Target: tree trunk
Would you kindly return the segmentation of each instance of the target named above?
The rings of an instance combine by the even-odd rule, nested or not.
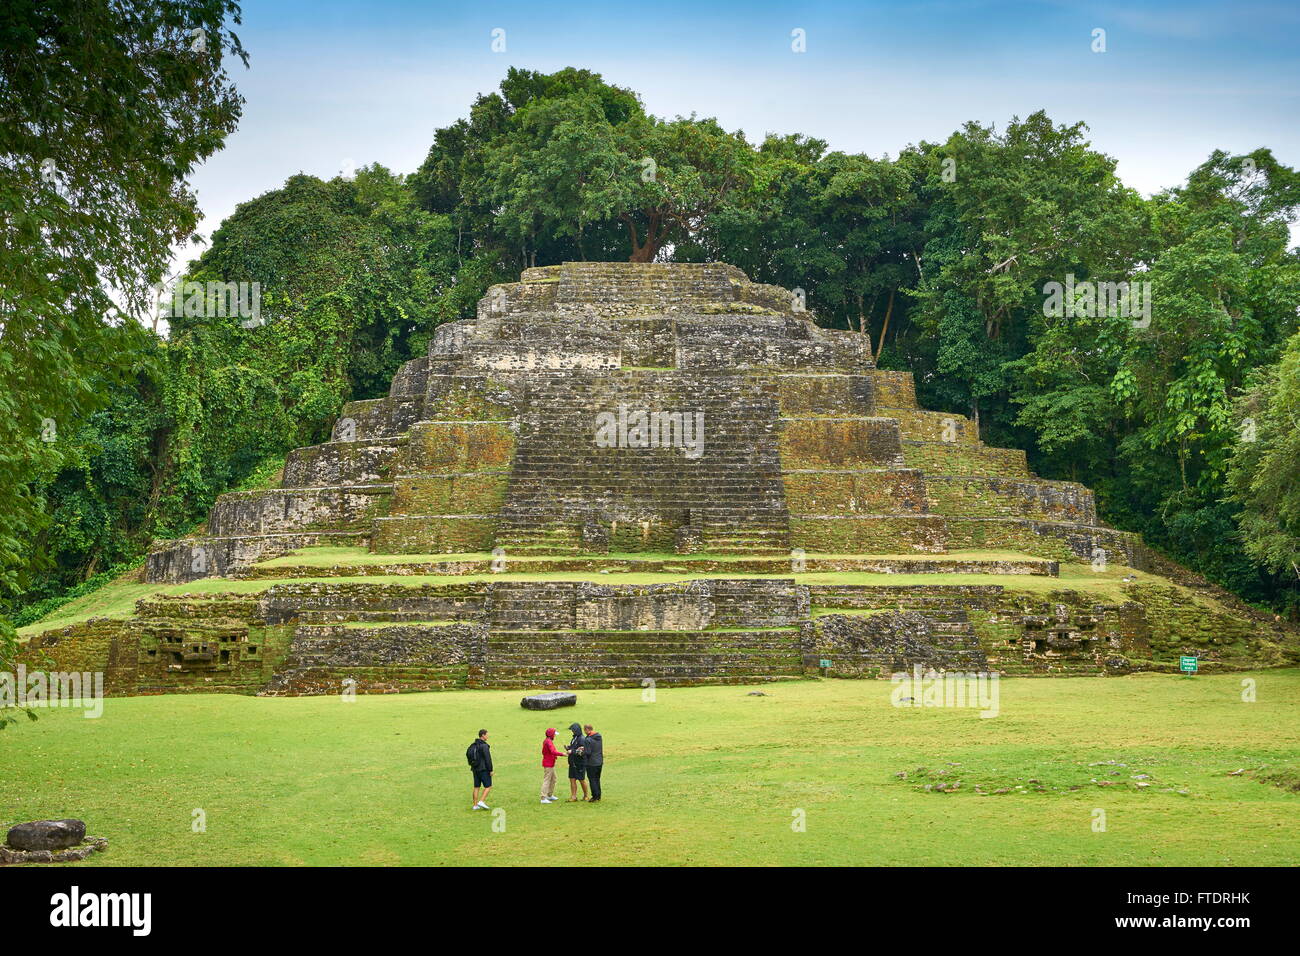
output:
[[[652,262],[662,243],[659,227],[660,223],[660,215],[656,213],[650,215],[644,242],[639,245],[634,221],[631,216],[626,214],[622,216],[628,227],[632,250],[628,262]]]
[[[878,364],[885,339],[889,324],[895,297],[896,290],[891,288],[885,316],[882,325],[880,336],[875,353],[874,360]]]

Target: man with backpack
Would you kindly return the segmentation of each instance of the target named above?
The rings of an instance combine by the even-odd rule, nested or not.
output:
[[[492,786],[493,765],[489,745],[487,741],[488,733],[487,729],[481,729],[477,737],[469,746],[466,752],[466,757],[473,774],[472,804],[471,810],[490,809],[485,800]]]
[[[590,786],[590,802],[599,802],[601,798],[601,775],[603,768],[603,739],[600,733],[594,731],[593,726],[587,723],[584,727],[584,742],[583,746],[586,772]]]

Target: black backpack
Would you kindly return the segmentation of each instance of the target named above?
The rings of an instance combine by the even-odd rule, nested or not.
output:
[[[477,759],[478,745],[480,741],[477,739],[468,746],[466,753],[467,761],[471,769],[476,767]]]

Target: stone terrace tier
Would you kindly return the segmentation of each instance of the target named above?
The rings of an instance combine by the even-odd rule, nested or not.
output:
[[[1075,483],[1039,480],[1028,471],[1023,452],[988,447],[963,416],[919,409],[910,374],[875,370],[867,336],[819,328],[794,293],[753,282],[726,264],[569,263],[524,271],[520,282],[491,287],[475,318],[440,326],[425,357],[407,363],[395,377],[387,397],[346,404],[327,443],[291,452],[279,488],[221,495],[203,535],[157,545],[146,566],[149,581],[174,582],[239,573],[261,559],[312,545],[363,544],[378,553],[467,553],[497,549],[528,554],[678,553],[683,554],[937,554],[966,549],[1012,550],[1056,560],[1110,561],[1145,567],[1146,551],[1134,537],[1100,526],[1091,492]]]
[[[1296,663],[1295,640],[1283,627],[1192,600],[1169,584],[1150,583],[1111,598],[1063,588],[1032,593],[991,584],[802,584],[793,578],[713,578],[645,585],[576,581],[456,580],[438,584],[322,581],[277,583],[256,594],[215,593],[143,597],[130,620],[97,619],[35,636],[28,650],[27,667],[102,672],[109,695],[169,692],[235,692],[280,695],[371,693],[474,687],[610,687],[763,682],[812,676],[879,677],[921,670],[1037,675],[1117,674],[1144,668],[1176,673],[1180,654],[1197,653],[1206,672]]]

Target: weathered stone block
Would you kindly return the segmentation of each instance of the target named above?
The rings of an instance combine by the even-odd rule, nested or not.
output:
[[[371,550],[378,553],[397,554],[457,554],[490,551],[495,546],[498,518],[493,515],[422,515],[388,517],[375,519]]]
[[[928,475],[978,475],[1031,478],[1024,451],[1015,449],[1004,449],[983,445],[958,444],[953,442],[926,442],[911,440],[902,440],[903,459],[906,467],[919,469]]]
[[[785,418],[780,421],[780,450],[782,466],[785,470],[803,469],[893,467],[902,463],[902,449],[897,422],[891,419],[863,417],[845,418]]]
[[[561,692],[557,691],[525,696],[521,701],[521,707],[530,710],[550,710],[568,706],[575,706],[577,702],[577,694],[572,692]]]
[[[908,516],[791,516],[791,544],[806,551],[836,554],[887,554],[911,551],[941,553],[948,550],[948,522],[942,515],[915,515]]]
[[[450,473],[500,471],[508,470],[514,457],[516,438],[508,423],[493,421],[435,421],[419,423],[411,428],[403,468],[404,473]]]
[[[582,585],[576,591],[575,627],[584,630],[700,630],[710,627],[714,613],[712,591],[706,582],[691,582],[681,585],[655,585],[642,588]]]
[[[857,515],[924,514],[928,511],[927,484],[920,470],[881,469],[868,471],[787,471],[782,475],[788,509],[792,515]]]
[[[9,829],[6,840],[8,846],[17,850],[58,850],[74,846],[82,842],[86,835],[86,827],[85,822],[77,819],[65,819],[61,820],[41,821],[19,824]]]
[[[868,374],[816,374],[788,373],[777,376],[781,415],[794,417],[815,415],[842,416],[873,415],[875,406],[873,383]]]
[[[500,512],[505,499],[508,482],[506,473],[470,473],[435,475],[404,475],[395,479],[392,502],[389,512],[391,516],[411,515],[482,514],[494,514]]]
[[[392,489],[391,483],[327,488],[285,488],[226,493],[220,496],[214,505],[209,520],[209,531],[213,537],[316,531],[367,530],[372,519],[387,512]]]
[[[917,408],[913,375],[909,372],[876,369],[868,373],[872,381],[876,406],[884,408]]]

